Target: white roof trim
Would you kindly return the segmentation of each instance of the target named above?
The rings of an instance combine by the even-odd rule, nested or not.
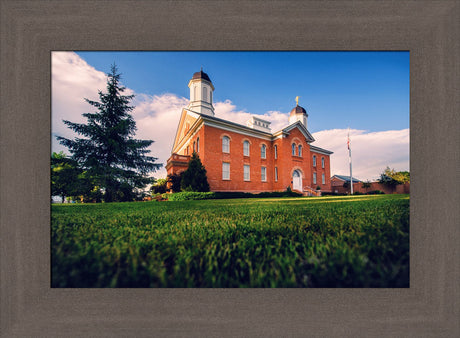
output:
[[[305,127],[300,121],[296,121],[296,122],[281,130],[284,132],[290,133],[289,132],[297,127],[300,130],[307,140],[308,143],[314,142],[315,140],[313,137]]]

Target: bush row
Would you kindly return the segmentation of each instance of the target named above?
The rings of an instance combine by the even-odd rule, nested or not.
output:
[[[264,192],[256,194],[249,193],[243,192],[181,192],[170,194],[164,194],[161,196],[171,201],[197,200],[214,199],[223,199],[246,198],[255,198],[278,197],[299,197],[303,195],[292,191],[285,191],[283,192]]]
[[[375,191],[371,191],[364,193],[358,191],[353,193],[353,195],[369,195],[382,194],[386,194],[382,191],[378,190],[373,190]],[[321,195],[324,196],[347,196],[348,194],[349,193],[344,193],[326,192],[322,192]]]

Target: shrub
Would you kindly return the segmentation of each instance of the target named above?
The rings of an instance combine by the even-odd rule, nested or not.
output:
[[[279,192],[263,192],[256,194],[249,193],[245,192],[192,192],[186,191],[172,194],[163,194],[162,196],[170,201],[196,200],[211,199],[225,199],[248,198],[255,198],[278,197],[299,197],[303,195],[296,192],[291,191]]]
[[[374,190],[374,191],[367,192],[366,194],[370,195],[379,194],[386,194],[382,191],[378,190]]]
[[[209,185],[207,179],[206,170],[203,165],[197,153],[193,152],[191,160],[189,161],[187,170],[183,172],[181,183],[181,188],[183,191],[204,192],[209,192]]]
[[[211,192],[191,192],[185,191],[187,192],[182,192],[171,194],[166,194],[169,201],[177,201],[194,200],[215,199],[215,193]]]
[[[181,184],[182,176],[183,172],[179,173],[169,174],[167,177],[167,182],[170,183],[171,187],[171,190],[174,192],[180,192],[181,190]]]

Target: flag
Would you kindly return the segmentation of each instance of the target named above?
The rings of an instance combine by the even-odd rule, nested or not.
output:
[[[349,151],[350,149],[350,144],[349,131],[348,133],[347,142],[347,147]]]

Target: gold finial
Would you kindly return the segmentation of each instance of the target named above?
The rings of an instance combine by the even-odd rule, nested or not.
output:
[[[298,107],[298,104],[299,96],[296,96],[296,104]]]

